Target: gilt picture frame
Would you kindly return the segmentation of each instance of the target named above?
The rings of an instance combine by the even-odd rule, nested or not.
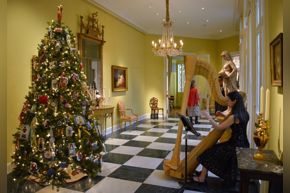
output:
[[[283,33],[280,33],[270,44],[270,58],[271,80],[272,86],[283,86]]]
[[[112,74],[112,91],[115,92],[123,92],[128,90],[128,68],[126,67],[118,66],[114,66],[114,64],[111,68]]]

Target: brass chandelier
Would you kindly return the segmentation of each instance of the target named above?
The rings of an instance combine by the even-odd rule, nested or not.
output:
[[[152,50],[155,55],[160,56],[176,56],[181,54],[182,52],[183,42],[181,39],[179,42],[179,44],[178,44],[174,42],[174,38],[172,30],[172,22],[169,17],[169,0],[166,0],[166,19],[163,23],[163,30],[161,39],[157,40],[159,41],[157,42],[152,41]]]

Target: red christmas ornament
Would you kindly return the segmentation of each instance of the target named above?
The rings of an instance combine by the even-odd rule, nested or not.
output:
[[[26,112],[21,112],[19,116],[20,123],[23,124],[24,122]]]
[[[39,96],[38,100],[40,104],[47,104],[48,102],[48,96],[44,95],[40,95],[42,96]]]
[[[83,68],[83,64],[81,62],[80,64],[80,70],[84,69]]]

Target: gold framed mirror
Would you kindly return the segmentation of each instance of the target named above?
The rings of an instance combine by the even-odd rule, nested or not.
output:
[[[83,65],[84,72],[87,77],[87,83],[89,87],[95,89],[99,90],[100,94],[103,94],[103,46],[105,42],[104,39],[104,26],[99,24],[97,17],[97,12],[93,13],[87,17],[87,22],[85,25],[83,16],[80,16],[80,33],[78,33],[78,46],[80,53],[81,61]]]

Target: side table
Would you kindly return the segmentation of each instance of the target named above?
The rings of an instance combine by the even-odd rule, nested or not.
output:
[[[248,148],[237,148],[238,168],[240,172],[240,193],[248,193],[248,188],[250,179],[265,180],[269,181],[269,193],[281,192],[283,188],[283,167],[281,162],[272,150],[264,150],[263,152],[265,156],[265,160],[256,160],[253,158],[254,154],[257,150]],[[271,188],[274,184],[280,188]]]

